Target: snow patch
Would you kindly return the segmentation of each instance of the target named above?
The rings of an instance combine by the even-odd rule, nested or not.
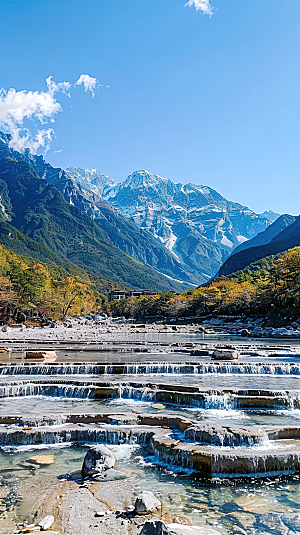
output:
[[[208,187],[203,187],[198,190],[205,195],[209,195],[210,193],[210,191]]]
[[[6,218],[9,222],[11,219],[7,213],[6,212],[5,206],[3,205],[1,195],[0,198],[0,208],[2,211],[5,218],[5,220]]]
[[[227,237],[223,235],[222,239],[220,243],[225,246],[227,246],[231,248],[234,246],[233,242],[227,238]]]
[[[169,279],[182,284],[186,284],[193,287],[198,287],[198,285],[193,284],[186,281],[179,280],[172,277],[164,273],[157,270],[154,270],[158,273],[164,276]]]
[[[241,235],[237,235],[236,237],[239,243],[243,243],[247,241],[249,241],[248,238],[245,237]]]

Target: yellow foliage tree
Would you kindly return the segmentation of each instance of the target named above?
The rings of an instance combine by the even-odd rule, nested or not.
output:
[[[52,307],[64,318],[68,315],[77,315],[81,313],[87,313],[92,309],[94,302],[91,289],[85,284],[78,282],[72,277],[68,277],[63,280],[54,282],[52,293]]]

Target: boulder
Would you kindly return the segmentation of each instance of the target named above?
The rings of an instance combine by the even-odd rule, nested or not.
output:
[[[42,466],[43,465],[50,465],[54,463],[54,455],[52,454],[40,454],[38,455],[32,456],[26,460],[29,463]]]
[[[140,535],[170,535],[170,532],[166,525],[163,521],[157,519],[154,519],[146,521],[140,533]]]
[[[149,513],[154,512],[161,509],[161,504],[160,502],[151,491],[143,491],[137,496],[135,504],[135,512],[138,514],[145,514]]]
[[[114,468],[115,462],[115,458],[112,452],[106,447],[102,445],[95,445],[89,449],[84,459],[82,468],[81,473],[83,478],[102,474],[104,472],[109,469]]]
[[[249,337],[250,335],[250,333],[248,329],[244,328],[245,329],[242,329],[240,334],[241,334],[242,337]]]
[[[238,359],[239,355],[238,351],[237,351],[233,349],[221,349],[219,350],[215,350],[212,355],[212,359],[215,360],[225,361]]]
[[[42,531],[48,530],[52,525],[54,521],[54,517],[52,515],[48,515],[37,524],[37,526],[41,528]]]

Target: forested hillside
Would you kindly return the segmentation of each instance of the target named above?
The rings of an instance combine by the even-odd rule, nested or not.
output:
[[[123,314],[141,319],[145,319],[150,316],[160,315],[164,317],[205,316],[210,314],[219,315],[242,315],[261,316],[278,320],[286,318],[300,317],[300,247],[296,247],[281,255],[265,258],[251,265],[246,269],[233,274],[229,277],[220,277],[207,284],[179,295],[172,293],[153,296],[145,296],[135,299],[130,299],[114,302],[110,306],[111,313]]]
[[[68,316],[85,314],[102,309],[106,298],[98,292],[92,282],[83,271],[82,277],[70,275],[65,269],[49,264],[41,264],[34,259],[18,255],[0,244],[0,317],[2,321],[25,321],[36,316],[38,317],[62,319]]]

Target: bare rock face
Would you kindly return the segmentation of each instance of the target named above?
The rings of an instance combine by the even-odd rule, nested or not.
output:
[[[53,362],[57,359],[57,355],[55,351],[27,351],[25,355],[25,359],[30,361],[33,362],[41,362],[45,361],[50,362],[48,363]]]
[[[138,514],[145,514],[149,513],[154,512],[161,509],[161,505],[160,501],[156,498],[152,492],[148,491],[142,491],[138,496],[135,503],[135,512]]]
[[[83,478],[90,476],[100,475],[104,472],[109,469],[114,468],[115,462],[115,458],[112,452],[106,447],[102,445],[95,445],[89,449],[84,459],[82,468],[81,473]]]

